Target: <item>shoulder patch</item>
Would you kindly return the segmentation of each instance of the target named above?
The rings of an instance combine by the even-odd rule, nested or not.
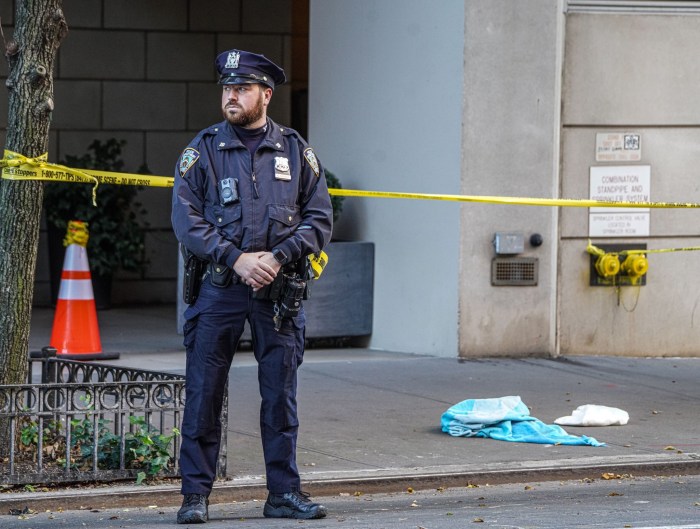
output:
[[[313,150],[310,146],[304,152],[304,157],[313,171],[318,178],[320,173],[319,163]]]
[[[200,154],[196,149],[189,147],[183,151],[180,158],[179,165],[180,176],[184,176],[185,174],[197,160],[199,158]]]

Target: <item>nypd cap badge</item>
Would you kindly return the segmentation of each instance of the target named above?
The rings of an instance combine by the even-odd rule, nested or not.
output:
[[[226,63],[224,67],[225,68],[235,69],[239,67],[240,56],[240,52],[234,50],[234,51],[229,52],[226,59]]]

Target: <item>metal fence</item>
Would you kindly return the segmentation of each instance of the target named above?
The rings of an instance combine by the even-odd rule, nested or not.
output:
[[[9,457],[0,462],[0,484],[13,485],[62,482],[105,481],[151,477],[177,477],[179,473],[178,457],[180,444],[177,428],[180,424],[185,400],[185,376],[86,362],[66,360],[45,355],[39,359],[31,358],[28,384],[0,386],[0,423],[9,428]],[[227,401],[222,416],[222,448],[217,473],[222,478],[226,473]],[[41,364],[41,383],[31,383],[36,362]]]

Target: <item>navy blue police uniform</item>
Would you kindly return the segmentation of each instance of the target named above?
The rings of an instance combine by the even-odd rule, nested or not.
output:
[[[176,167],[172,206],[172,224],[178,241],[193,254],[209,263],[197,299],[185,310],[184,341],[186,349],[186,402],[181,431],[182,441],[180,456],[183,495],[196,494],[208,497],[214,482],[221,438],[220,414],[230,365],[247,320],[250,326],[261,397],[260,424],[268,490],[272,495],[300,491],[300,479],[296,463],[297,419],[297,369],[303,360],[305,317],[303,307],[295,317],[282,319],[279,329],[274,329],[275,303],[270,299],[262,299],[232,271],[234,263],[245,252],[271,251],[286,270],[301,270],[309,255],[320,251],[330,239],[332,227],[332,208],[322,166],[313,151],[296,131],[266,118],[265,133],[252,155],[232,124],[224,121],[201,131],[182,152]],[[264,56],[232,49],[219,55],[216,62],[221,84],[259,83],[272,88],[285,81],[284,72]]]

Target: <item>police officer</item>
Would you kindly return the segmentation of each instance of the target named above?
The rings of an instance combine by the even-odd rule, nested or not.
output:
[[[225,121],[201,131],[181,153],[175,172],[172,219],[175,235],[182,245],[194,255],[208,262],[197,299],[185,310],[184,341],[186,349],[186,402],[181,431],[182,441],[180,456],[183,502],[177,516],[177,523],[204,523],[208,517],[208,497],[214,481],[221,436],[220,412],[229,369],[246,320],[250,323],[261,398],[260,425],[269,494],[263,510],[264,516],[308,519],[325,517],[327,511],[301,491],[296,459],[296,447],[298,426],[296,397],[297,369],[303,358],[305,316],[302,308],[296,315],[280,318],[278,300],[288,278],[303,279],[308,256],[321,250],[331,238],[332,210],[323,170],[314,152],[295,130],[279,125],[266,116],[274,88],[286,81],[284,71],[266,57],[241,50],[229,50],[215,58],[222,91],[221,105]]]

